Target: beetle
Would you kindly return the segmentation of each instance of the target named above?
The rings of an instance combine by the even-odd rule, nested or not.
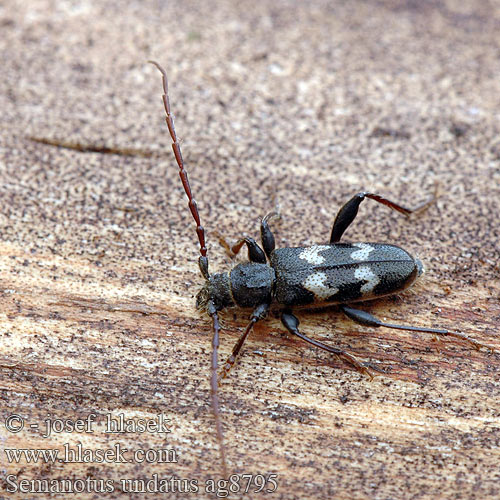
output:
[[[360,204],[368,198],[405,215],[421,212],[434,202],[436,195],[415,208],[407,208],[380,195],[364,191],[356,194],[342,206],[335,219],[328,244],[303,247],[276,248],[269,222],[280,216],[276,210],[263,217],[260,224],[261,246],[252,238],[244,236],[231,246],[221,237],[221,243],[232,258],[246,245],[248,253],[248,262],[238,264],[228,272],[210,274],[209,270],[204,228],[201,223],[197,205],[192,193],[176,133],[170,108],[167,73],[156,61],[149,61],[162,73],[163,102],[174,155],[177,163],[182,184],[188,199],[188,205],[195,222],[200,247],[199,268],[206,282],[196,297],[196,306],[210,314],[213,324],[210,394],[224,476],[227,476],[226,454],[219,408],[218,385],[229,372],[253,326],[266,317],[273,303],[282,308],[281,320],[288,332],[316,347],[336,355],[360,372],[372,376],[370,370],[382,371],[345,351],[308,337],[299,330],[299,321],[292,311],[296,307],[325,306],[335,304],[355,323],[372,327],[382,327],[448,336],[468,342],[475,348],[493,348],[468,337],[463,333],[440,329],[410,326],[383,322],[371,314],[353,307],[354,303],[394,294],[408,288],[423,272],[422,263],[399,246],[385,243],[341,243],[340,239],[357,215]],[[218,375],[218,354],[220,327],[218,312],[228,307],[251,308],[250,321]]]

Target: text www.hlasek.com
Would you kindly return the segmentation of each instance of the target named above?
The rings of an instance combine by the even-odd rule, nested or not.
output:
[[[71,446],[67,443],[63,445],[63,450],[55,449],[5,449],[4,451],[9,463],[19,463],[23,460],[27,463],[53,463],[57,462],[62,463],[129,463],[133,462],[138,463],[178,463],[177,451],[173,449],[142,449],[132,450],[122,447],[120,443],[116,443],[113,447],[105,449],[85,449],[79,442],[76,446]]]

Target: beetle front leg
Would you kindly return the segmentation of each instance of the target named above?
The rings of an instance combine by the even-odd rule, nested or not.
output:
[[[275,240],[271,230],[268,224],[269,220],[278,219],[281,217],[277,207],[275,210],[267,214],[261,221],[261,239],[264,252],[262,249],[253,238],[248,237],[240,238],[234,245],[230,245],[224,237],[217,231],[215,231],[215,235],[225,250],[227,255],[232,259],[238,254],[242,247],[246,244],[248,249],[248,257],[251,262],[266,263],[266,254],[269,259],[275,247]]]
[[[216,236],[230,258],[234,258],[238,254],[242,247],[246,244],[248,251],[248,255],[249,261],[259,263],[266,263],[266,257],[264,252],[262,249],[253,238],[247,237],[239,239],[235,244],[231,246],[225,239],[225,238],[216,231]]]
[[[342,310],[349,318],[358,323],[365,326],[378,327],[383,327],[403,330],[427,333],[443,336],[448,336],[465,341],[472,345],[477,351],[482,347],[495,351],[495,348],[472,339],[463,333],[450,331],[443,329],[437,329],[385,323],[366,311],[355,309],[345,305],[339,306]]]
[[[270,304],[262,304],[257,306],[252,313],[250,322],[246,328],[243,334],[242,334],[233,348],[231,355],[228,357],[223,367],[222,366],[221,374],[218,381],[219,386],[221,382],[229,373],[229,372],[234,365],[238,356],[242,346],[253,327],[259,320],[264,319],[267,315],[269,310]]]
[[[367,363],[361,361],[353,355],[341,349],[329,346],[316,340],[310,338],[303,334],[298,330],[299,320],[289,311],[284,311],[281,316],[282,322],[289,332],[297,336],[303,340],[321,349],[334,354],[354,367],[358,371],[369,376],[372,380],[373,376],[369,369],[371,369],[385,374],[385,372]]]
[[[408,216],[408,215],[422,211],[435,201],[436,197],[436,191],[429,200],[412,209],[404,207],[377,194],[366,192],[360,192],[351,198],[339,211],[333,225],[330,240],[330,244],[337,243],[341,238],[346,229],[347,229],[354,220],[358,212],[359,206],[364,199],[367,198],[371,199],[401,213]]]

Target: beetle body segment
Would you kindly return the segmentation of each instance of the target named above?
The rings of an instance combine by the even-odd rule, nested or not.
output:
[[[267,264],[248,262],[235,266],[230,272],[230,280],[231,292],[234,302],[240,307],[255,307],[260,304],[265,303],[270,303],[272,299],[272,295],[275,282],[275,270]]]
[[[276,273],[275,299],[278,303],[288,306],[301,306],[319,303],[346,303],[365,300],[398,292],[410,286],[422,271],[422,264],[401,248],[393,245],[376,243],[335,243],[337,244],[275,249],[271,256],[271,263]]]

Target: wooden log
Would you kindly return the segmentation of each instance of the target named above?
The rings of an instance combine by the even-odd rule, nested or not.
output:
[[[196,234],[177,175],[164,123],[159,74],[144,62],[153,56],[169,70],[171,104],[184,157],[207,236],[211,271],[229,269],[232,265],[214,236],[215,229],[232,241],[245,234],[258,238],[258,219],[279,202],[284,219],[272,223],[280,247],[327,242],[336,210],[355,192],[367,189],[411,205],[425,199],[438,181],[441,194],[433,207],[409,220],[367,200],[345,240],[396,242],[421,258],[427,271],[410,291],[359,306],[393,322],[458,330],[499,349],[500,289],[498,258],[500,191],[498,136],[499,13],[487,4],[467,8],[452,0],[445,7],[387,2],[312,4],[224,3],[216,9],[200,1],[162,7],[147,1],[139,10],[116,3],[112,23],[104,5],[86,4],[55,10],[44,0],[35,0],[28,9],[9,1],[0,13],[3,43],[10,48],[2,54],[0,158],[0,361],[2,494],[9,498],[48,498],[63,490],[67,498],[94,498],[102,490],[108,498],[160,498],[166,488],[172,498],[214,498],[210,481],[222,478],[209,392],[211,320],[194,308],[194,297],[204,281],[198,271]],[[499,355],[446,340],[435,342],[430,335],[360,327],[333,309],[299,312],[303,333],[344,348],[388,372],[371,381],[337,359],[287,336],[276,314],[256,326],[244,348],[241,359],[219,389],[229,470],[243,489],[249,476],[276,474],[278,488],[268,498],[499,498]],[[230,310],[222,314],[221,363],[248,322],[248,311]],[[34,459],[32,450],[56,450],[73,461]],[[121,419],[129,433],[108,433],[108,427]]]

